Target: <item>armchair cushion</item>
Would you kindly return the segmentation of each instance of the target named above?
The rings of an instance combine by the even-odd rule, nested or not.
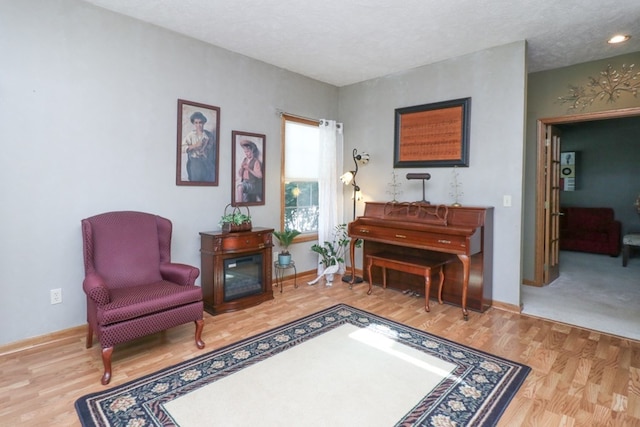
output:
[[[97,314],[98,324],[107,325],[155,313],[202,300],[201,288],[193,285],[179,285],[166,281],[159,282],[124,288],[118,288],[111,290],[111,301],[107,304],[98,308]]]

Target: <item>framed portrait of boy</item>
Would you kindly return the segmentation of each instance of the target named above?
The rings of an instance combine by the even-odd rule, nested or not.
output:
[[[219,153],[220,108],[204,104],[178,99],[177,128],[177,152],[176,185],[193,186],[218,186]]]
[[[232,131],[232,206],[240,206],[265,205],[265,157],[266,135],[239,131]]]

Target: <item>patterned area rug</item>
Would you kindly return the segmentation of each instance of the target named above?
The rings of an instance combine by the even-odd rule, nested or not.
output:
[[[298,425],[463,426],[491,426],[495,424],[530,371],[529,367],[434,336],[427,333],[343,304],[339,304],[285,325],[134,381],[77,399],[75,406],[83,426],[157,426],[246,425],[277,426]]]

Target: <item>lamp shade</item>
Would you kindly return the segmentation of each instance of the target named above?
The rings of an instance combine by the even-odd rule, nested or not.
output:
[[[355,156],[355,160],[359,162],[360,164],[364,165],[368,163],[370,159],[370,155],[368,153],[362,152]]]
[[[348,185],[350,184],[354,177],[354,175],[353,173],[349,171],[340,176],[340,179],[343,184]]]

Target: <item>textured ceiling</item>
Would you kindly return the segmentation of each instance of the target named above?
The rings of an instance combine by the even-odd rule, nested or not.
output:
[[[141,20],[333,85],[342,86],[390,74],[520,40],[528,41],[528,71],[535,72],[640,51],[640,0],[326,0],[320,1],[282,0],[84,0],[89,3]],[[631,34],[633,39],[621,45],[607,45],[606,40],[616,33]]]

